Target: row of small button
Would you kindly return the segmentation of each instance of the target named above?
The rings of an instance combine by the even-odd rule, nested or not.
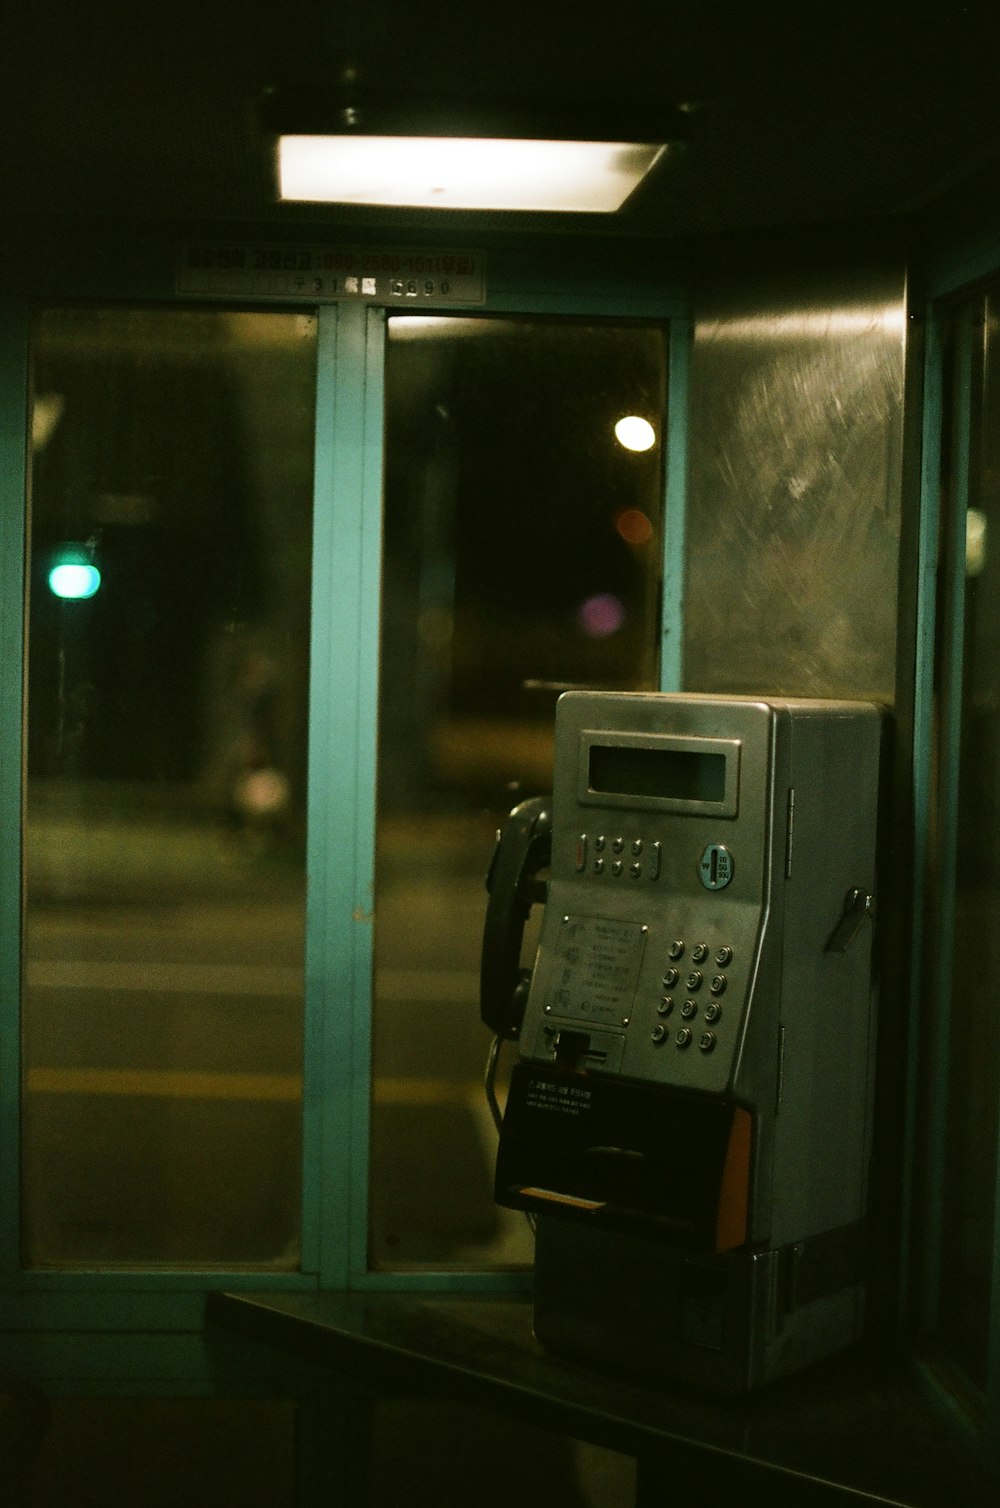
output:
[[[725,968],[733,961],[734,951],[731,946],[725,945],[718,948],[715,954],[715,964],[720,968]],[[676,962],[685,956],[687,943],[682,939],[676,939],[669,944],[667,950],[670,961]],[[703,942],[699,942],[692,947],[691,954],[692,962],[701,963],[708,959],[710,951],[709,945]]]
[[[626,869],[623,861],[616,859],[608,863],[602,858],[598,858],[593,861],[592,869],[595,874],[600,875],[607,872],[616,877],[622,875]],[[635,862],[627,866],[630,877],[637,879],[643,875],[643,867],[641,863]]]
[[[694,993],[700,990],[704,982],[704,975],[699,971],[695,970],[688,974],[685,981],[685,988],[690,993]],[[714,975],[709,984],[709,989],[712,994],[718,996],[723,994],[727,987],[728,981],[726,976],[722,974]],[[672,989],[679,983],[680,975],[678,970],[672,967],[665,971],[662,977],[662,982],[665,989]]]
[[[648,844],[640,837],[628,838],[619,834],[610,837],[605,834],[590,835],[582,833],[577,836],[575,863],[577,872],[582,873],[589,868],[596,875],[609,874],[616,878],[627,872],[631,878],[639,879],[644,875],[653,881],[659,878],[662,865],[662,845],[658,841]],[[627,852],[631,857],[631,863],[622,857]]]
[[[704,1030],[698,1038],[697,1044],[700,1051],[707,1054],[714,1050],[717,1040],[715,1033],[709,1030]],[[674,1040],[675,1046],[682,1050],[688,1048],[694,1039],[694,1033],[690,1027],[684,1026],[677,1031]],[[651,1038],[656,1045],[663,1045],[670,1039],[670,1030],[665,1025],[659,1024],[652,1029]]]
[[[715,1000],[705,1005],[704,1012],[704,1019],[710,1023],[718,1022],[722,1015],[721,1005]],[[671,1015],[674,1009],[675,1003],[672,996],[662,996],[657,1006],[657,1014],[664,1017]],[[698,1012],[698,1004],[694,1000],[686,999],[680,1007],[680,1014],[686,1021],[694,1018]]]
[[[614,853],[623,853],[628,840],[620,836],[616,836],[609,841],[605,835],[597,835],[593,840],[595,852],[603,852],[608,845]],[[645,845],[641,838],[635,838],[629,844],[631,852],[637,856],[641,854]]]

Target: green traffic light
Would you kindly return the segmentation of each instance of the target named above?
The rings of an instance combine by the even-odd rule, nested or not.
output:
[[[78,547],[67,547],[60,551],[48,575],[48,585],[53,594],[63,600],[88,600],[96,594],[101,585],[101,573],[86,551]]]

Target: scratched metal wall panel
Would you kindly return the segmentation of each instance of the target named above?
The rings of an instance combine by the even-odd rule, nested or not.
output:
[[[906,325],[903,269],[892,271],[854,272],[848,282],[814,273],[760,279],[729,300],[702,298],[696,306],[692,363],[685,615],[684,685],[688,690],[893,698],[901,489],[901,452]]]

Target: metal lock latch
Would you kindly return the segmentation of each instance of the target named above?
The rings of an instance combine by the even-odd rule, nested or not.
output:
[[[826,945],[826,951],[845,953],[857,936],[866,919],[872,915],[874,910],[874,896],[860,888],[852,888],[846,896],[842,915]]]

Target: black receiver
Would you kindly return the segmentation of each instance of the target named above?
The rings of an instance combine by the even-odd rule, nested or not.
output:
[[[489,896],[485,920],[481,960],[480,1007],[483,1022],[499,1037],[513,1040],[519,1037],[530,985],[531,972],[521,967],[521,953],[525,926],[533,905],[546,903],[547,885],[538,877],[549,866],[551,855],[551,798],[535,797],[518,804],[510,813],[498,835],[486,883]]]

